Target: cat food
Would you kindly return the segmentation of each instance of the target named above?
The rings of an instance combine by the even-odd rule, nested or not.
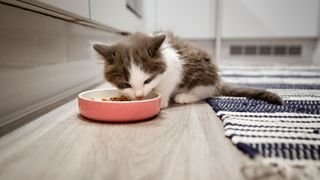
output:
[[[113,97],[109,99],[112,101],[129,101],[131,100],[127,97],[122,95],[119,97]]]
[[[119,96],[121,97],[111,97],[110,99],[106,98],[101,98],[101,101],[131,101],[129,98],[123,95]],[[90,100],[97,100],[94,98],[90,98]]]

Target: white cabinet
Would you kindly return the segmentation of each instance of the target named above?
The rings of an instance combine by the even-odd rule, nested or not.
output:
[[[132,32],[141,30],[142,32],[143,28],[143,23],[142,19],[137,16],[131,11],[126,7],[126,0],[90,0],[91,19],[99,22],[111,27],[124,31],[130,31]]]
[[[64,10],[62,11],[57,11],[61,13],[67,12],[65,13],[72,13],[79,16],[84,17],[121,31],[131,32],[143,30],[143,20],[137,13],[141,12],[142,0],[80,0],[30,0],[41,6],[54,10]],[[127,6],[131,6],[130,10]],[[136,11],[132,11],[136,8]]]
[[[89,19],[89,0],[36,0],[39,2],[47,4],[63,10]]]
[[[319,36],[319,0],[224,0],[223,9],[223,16],[222,36],[225,38],[267,38],[265,37],[278,38],[298,37],[306,38],[310,37],[313,38]]]
[[[198,1],[190,0],[155,0],[154,5],[155,14],[154,21],[148,22],[156,26],[156,30],[169,30],[174,32],[181,36],[188,38],[214,38],[215,32],[215,0],[196,0]]]

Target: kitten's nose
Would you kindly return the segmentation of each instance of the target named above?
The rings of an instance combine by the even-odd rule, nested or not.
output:
[[[140,90],[136,91],[135,92],[135,97],[138,99],[140,99],[144,97],[144,95],[142,91]]]

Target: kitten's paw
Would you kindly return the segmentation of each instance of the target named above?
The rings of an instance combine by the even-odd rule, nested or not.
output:
[[[177,94],[174,98],[174,100],[176,103],[183,104],[194,102],[197,100],[194,96],[191,96],[187,94],[179,93],[181,94]]]
[[[169,103],[167,102],[169,101],[165,101],[161,100],[161,109],[163,109],[167,108]]]

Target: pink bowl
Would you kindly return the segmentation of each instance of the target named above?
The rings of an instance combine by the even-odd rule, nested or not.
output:
[[[78,102],[80,114],[87,118],[100,121],[117,122],[125,122],[142,120],[150,118],[156,115],[160,112],[160,102],[161,96],[155,92],[151,92],[148,96],[141,100],[125,101],[100,101],[97,99],[115,97],[120,95],[116,89],[104,89],[102,90],[92,90],[83,92],[78,95]],[[94,98],[95,100],[90,99]]]

